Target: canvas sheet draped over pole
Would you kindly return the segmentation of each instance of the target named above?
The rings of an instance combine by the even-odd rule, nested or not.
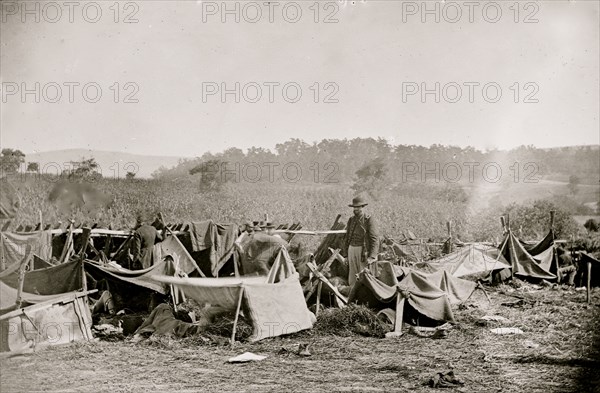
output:
[[[52,256],[52,235],[50,231],[36,231],[38,232],[24,233],[0,232],[0,271],[6,269],[23,259],[27,245],[31,245],[33,249],[34,254],[40,258],[49,261]]]
[[[431,261],[423,262],[416,264],[415,268],[426,273],[432,273],[440,271],[448,271],[452,276],[459,277],[465,277],[482,278],[495,270],[500,270],[511,267],[498,248],[479,244],[469,244],[452,253]]]
[[[92,322],[86,296],[91,292],[86,290],[82,260],[76,260],[65,264],[27,272],[22,275],[22,281],[19,282],[18,265],[0,273],[0,346],[2,351],[13,351],[67,343],[82,340],[92,339],[91,326]]]
[[[77,341],[94,339],[91,331],[92,321],[91,314],[87,302],[87,291],[85,292],[72,292],[67,294],[52,296],[50,300],[46,300],[28,307],[16,310],[0,316],[0,351],[16,351],[43,347],[53,345],[65,344]]]
[[[66,263],[46,268],[26,272],[23,287],[23,291],[27,293],[39,295],[55,295],[80,290],[84,288],[82,261],[76,260]],[[0,281],[12,288],[17,288],[18,284],[18,264],[0,274]]]
[[[153,252],[153,264],[156,265],[160,263],[166,256],[171,256],[178,255],[179,270],[187,274],[189,274],[195,270],[197,270],[201,275],[203,274],[195,261],[178,238],[173,234],[162,241],[154,245]]]
[[[427,274],[410,269],[397,267],[388,262],[378,262],[377,267],[378,274],[377,278],[370,271],[364,271],[359,274],[359,279],[352,289],[348,301],[350,303],[355,302],[379,310],[387,308],[395,309],[401,303],[397,301],[397,297],[404,299],[418,312],[436,321],[442,321],[455,322],[451,306],[465,301],[474,291],[476,283],[451,276],[448,272],[442,271],[432,274]],[[400,332],[401,327],[396,324],[395,331]],[[397,315],[396,321],[401,321],[401,317]]]
[[[548,236],[541,242],[536,245],[532,245],[530,249],[539,251],[539,254],[532,255],[525,247],[521,241],[509,230],[500,247],[505,258],[511,265],[513,274],[537,279],[556,280],[557,264],[556,256],[554,252],[554,243],[547,244]]]
[[[232,278],[183,278],[160,276],[152,277],[159,282],[174,285],[199,303],[234,311],[238,308],[239,301],[241,295],[243,300],[242,308],[244,313],[253,327],[253,333],[249,341],[257,341],[264,338],[278,336],[312,328],[312,322],[304,298],[298,275],[293,266],[285,248],[281,248],[278,257],[280,261],[272,266],[278,272],[270,271],[268,276],[260,276]],[[287,272],[287,276],[282,276],[281,272]],[[269,277],[277,282],[269,282]]]
[[[196,252],[208,250],[207,257],[210,263],[211,274],[216,278],[220,270],[231,257],[235,250],[234,243],[239,233],[239,229],[237,225],[232,223],[226,224],[220,224],[216,223],[211,220],[206,220],[199,222],[187,222],[183,224],[187,231],[182,238],[191,251]]]

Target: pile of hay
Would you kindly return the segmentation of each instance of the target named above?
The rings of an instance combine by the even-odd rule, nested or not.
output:
[[[383,338],[386,332],[392,331],[391,325],[379,319],[374,311],[362,305],[353,304],[341,309],[335,308],[327,309],[320,313],[316,323],[314,327],[317,332],[328,334],[343,336],[348,336],[356,334],[371,337]]]
[[[206,336],[217,336],[230,338],[232,333],[235,314],[233,311],[215,316],[211,324],[207,326],[202,334]],[[252,327],[241,314],[238,319],[236,330],[236,341],[244,341],[252,335],[253,331]]]

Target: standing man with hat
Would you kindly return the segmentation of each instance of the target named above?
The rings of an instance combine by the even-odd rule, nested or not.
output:
[[[354,198],[349,206],[353,208],[354,215],[349,218],[346,228],[346,233],[344,239],[344,248],[347,249],[347,254],[349,265],[349,272],[348,285],[353,286],[357,279],[356,275],[365,268],[369,266],[376,261],[377,257],[379,242],[375,220],[369,215],[364,214],[363,208],[369,204],[360,196]]]

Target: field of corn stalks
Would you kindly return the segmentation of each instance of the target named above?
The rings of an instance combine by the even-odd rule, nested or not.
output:
[[[344,221],[352,213],[348,205],[353,196],[352,190],[344,184],[329,185],[313,184],[309,185],[277,184],[238,184],[228,185],[220,192],[200,192],[197,184],[189,181],[100,179],[90,184],[95,188],[109,195],[113,203],[108,207],[89,210],[76,208],[65,210],[48,201],[48,195],[56,183],[54,179],[22,177],[12,183],[19,192],[23,206],[13,224],[13,228],[21,224],[34,225],[39,222],[40,211],[44,223],[65,225],[71,218],[76,224],[97,225],[101,227],[126,228],[134,226],[136,213],[142,211],[153,213],[162,212],[166,220],[173,223],[197,220],[211,219],[217,222],[243,222],[263,219],[267,213],[270,220],[280,224],[300,222],[305,229],[329,229],[338,213]],[[461,240],[496,241],[501,234],[497,212],[471,211],[467,203],[433,199],[426,196],[409,196],[388,192],[377,198],[372,198],[366,212],[377,219],[381,235],[397,237],[409,230],[420,238],[438,240],[445,239],[447,233],[446,222],[451,220],[454,233],[459,235]],[[316,246],[318,239],[307,239],[308,246]]]

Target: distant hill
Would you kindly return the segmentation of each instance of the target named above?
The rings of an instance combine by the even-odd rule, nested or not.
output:
[[[60,170],[67,169],[70,161],[79,161],[83,158],[95,158],[96,162],[100,165],[101,172],[104,177],[113,178],[119,177],[124,178],[127,171],[136,172],[136,178],[150,178],[152,173],[162,166],[167,167],[171,167],[176,166],[183,157],[161,156],[149,156],[118,152],[102,151],[82,149],[68,149],[27,154],[25,158],[26,163],[35,162],[39,164],[40,171],[44,173],[56,174],[59,167]]]

